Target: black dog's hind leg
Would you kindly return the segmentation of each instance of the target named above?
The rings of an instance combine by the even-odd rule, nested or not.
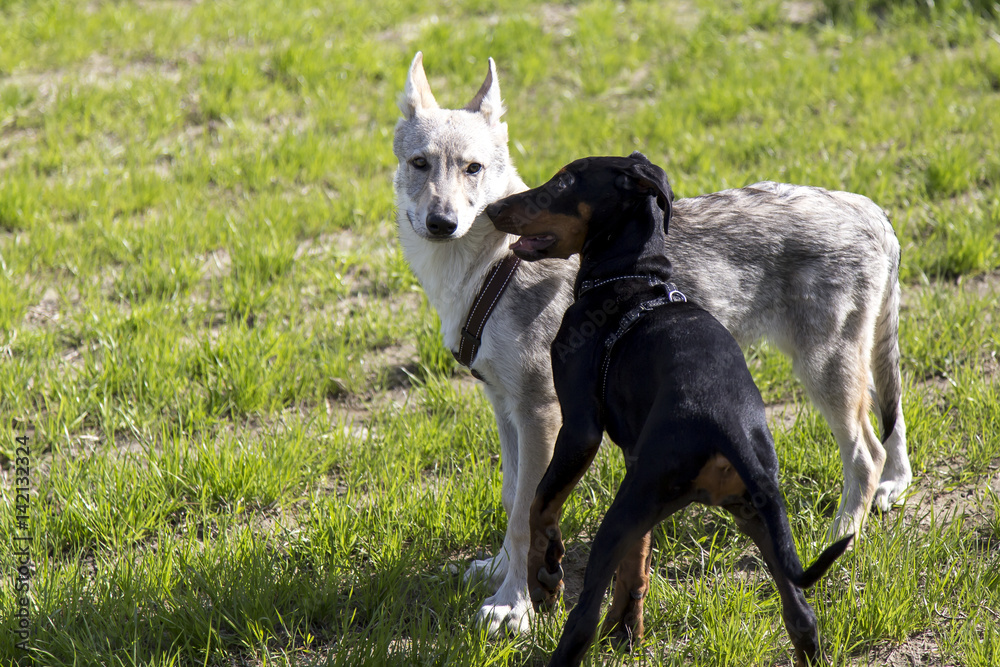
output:
[[[795,666],[800,667],[816,663],[819,652],[819,642],[816,617],[813,610],[806,600],[802,590],[793,584],[782,572],[770,533],[762,517],[747,497],[742,503],[724,506],[728,511],[732,513],[740,530],[751,538],[759,550],[774,580],[782,602],[782,616],[795,650]]]
[[[601,603],[616,568],[626,555],[635,552],[636,546],[662,519],[689,504],[692,500],[685,487],[683,492],[672,485],[670,477],[665,477],[657,470],[645,469],[628,471],[611,506],[605,516],[594,538],[579,601],[570,613],[558,646],[549,665],[579,665],[595,635],[600,617]]]
[[[650,566],[652,554],[652,531],[641,537],[630,552],[626,554],[619,564],[615,577],[613,602],[605,618],[601,631],[600,636],[609,638],[614,646],[630,651],[632,646],[640,641],[644,633],[643,618],[643,604],[649,589]]]

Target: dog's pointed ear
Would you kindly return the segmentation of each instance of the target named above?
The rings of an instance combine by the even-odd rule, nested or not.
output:
[[[469,111],[481,113],[491,127],[499,126],[502,114],[504,113],[496,71],[495,61],[489,57],[487,75],[480,89],[472,99],[464,108]]]
[[[669,221],[674,195],[665,172],[658,166],[652,163],[640,153],[636,152],[629,156],[637,161],[629,167],[627,173],[639,188],[648,191],[656,196],[658,206],[664,211],[665,219],[664,223],[665,227]]]
[[[418,51],[412,61],[403,91],[398,101],[399,108],[407,120],[411,119],[418,110],[439,108],[431,91],[422,63],[422,52]]]

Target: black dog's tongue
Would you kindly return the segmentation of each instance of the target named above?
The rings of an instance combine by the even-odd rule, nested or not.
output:
[[[546,234],[535,236],[521,236],[514,243],[509,246],[510,250],[515,252],[519,251],[531,253],[535,253],[548,247],[555,242],[555,237],[551,235]]]

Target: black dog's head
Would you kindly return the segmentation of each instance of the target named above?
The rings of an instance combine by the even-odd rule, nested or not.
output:
[[[522,237],[510,247],[518,257],[531,261],[546,258],[567,258],[582,251],[587,241],[611,231],[612,227],[631,217],[626,214],[647,209],[654,216],[662,216],[663,232],[667,229],[674,195],[664,171],[649,161],[642,153],[635,152],[627,157],[590,157],[577,160],[564,167],[549,181],[540,187],[504,198],[488,206],[486,212],[498,230]],[[651,197],[655,197],[656,206],[652,206]]]

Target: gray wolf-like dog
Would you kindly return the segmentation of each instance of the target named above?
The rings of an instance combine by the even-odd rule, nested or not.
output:
[[[763,181],[750,186],[675,201],[667,247],[679,290],[714,315],[744,347],[763,338],[788,355],[810,398],[830,425],[840,450],[845,480],[830,536],[858,533],[872,504],[887,511],[909,486],[912,476],[906,448],[898,351],[899,244],[884,212],[865,196]],[[490,268],[507,255],[517,237],[496,230],[484,212],[488,203],[528,189],[512,163],[495,65],[491,58],[485,82],[464,109],[440,109],[431,91],[419,51],[413,59],[399,103],[403,118],[396,124],[393,148],[399,164],[394,179],[399,239],[405,256],[441,320],[444,345],[457,352],[468,312]],[[573,300],[572,288],[578,265],[573,261],[545,260],[521,264],[481,334],[481,345],[472,364],[495,411],[503,466],[502,501],[509,520],[503,546],[494,557],[472,562],[465,577],[486,579],[495,589],[476,616],[492,632],[526,632],[532,608],[526,584],[530,505],[551,457],[562,417],[553,385],[550,348],[564,313]],[[882,435],[881,442],[867,416],[874,410]]]

